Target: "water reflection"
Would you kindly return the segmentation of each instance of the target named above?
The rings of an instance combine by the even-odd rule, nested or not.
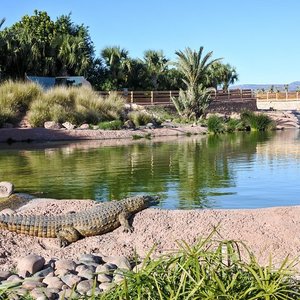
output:
[[[284,157],[293,152],[286,149],[288,142],[290,149],[297,147],[296,155],[289,159],[299,159],[299,138],[298,131],[292,134],[286,133],[238,134],[202,137],[173,138],[153,141],[119,141],[119,146],[113,146],[111,141],[98,141],[75,143],[37,144],[25,145],[17,144],[12,146],[2,145],[0,149],[0,180],[12,181],[19,192],[38,193],[44,197],[63,198],[95,199],[102,201],[114,199],[120,199],[129,195],[145,193],[162,195],[161,207],[170,208],[236,207],[251,206],[253,202],[246,203],[255,193],[248,197],[249,188],[245,183],[245,177],[258,168],[262,158],[267,154],[273,157],[274,153],[281,153]],[[253,185],[255,181],[247,180]],[[268,166],[267,171],[271,170]]]

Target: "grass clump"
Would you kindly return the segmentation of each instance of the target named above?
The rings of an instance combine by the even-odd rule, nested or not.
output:
[[[263,131],[273,129],[275,125],[270,117],[262,113],[256,114],[254,112],[248,111],[243,111],[241,114],[241,120],[247,125],[252,129],[250,130],[259,131]]]
[[[224,122],[222,118],[216,115],[211,115],[207,120],[207,125],[208,131],[213,133],[216,134],[224,132]]]
[[[116,120],[112,121],[109,121],[101,122],[98,124],[98,128],[104,130],[117,130],[122,129],[123,123],[121,120]]]
[[[212,240],[212,234],[206,239],[202,239],[193,247],[184,242],[179,243],[180,250],[172,255],[164,256],[156,260],[150,259],[151,251],[143,262],[140,270],[136,272],[132,271],[123,273],[125,280],[113,290],[103,295],[99,299],[111,300],[116,299],[170,299],[174,300],[201,299],[234,299],[238,300],[281,299],[299,299],[300,293],[300,284],[292,278],[294,264],[284,260],[279,268],[275,271],[271,262],[266,266],[260,266],[252,253],[242,243],[234,241],[218,241]],[[240,252],[247,254],[247,261],[242,260]]]
[[[97,93],[90,88],[86,87],[61,87],[56,87],[45,92],[42,99],[37,99],[31,103],[29,114],[29,120],[32,126],[42,126],[47,121],[53,121],[61,123],[67,121],[79,126],[82,123],[96,124],[100,122],[114,120],[120,118],[125,102],[122,98],[114,94],[113,93],[106,98],[99,97]]]
[[[145,111],[132,111],[128,113],[128,119],[132,121],[134,123],[135,127],[137,127],[145,125],[153,121],[153,117],[148,113]]]
[[[42,89],[38,85],[34,83],[24,82],[20,82],[6,81],[0,85],[0,127],[6,122],[14,123],[19,120],[21,116],[25,113],[29,106],[32,101],[41,97],[42,93]]]

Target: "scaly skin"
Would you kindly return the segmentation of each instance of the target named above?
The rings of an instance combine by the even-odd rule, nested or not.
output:
[[[53,216],[33,215],[9,214],[0,214],[0,228],[19,233],[39,237],[58,238],[60,242],[60,246],[63,247],[84,237],[104,234],[113,230],[120,226],[124,226],[124,231],[128,232],[133,230],[129,224],[128,219],[131,215],[144,209],[157,202],[158,197],[144,196],[136,196],[117,201],[113,201],[99,204],[89,210],[81,212]]]

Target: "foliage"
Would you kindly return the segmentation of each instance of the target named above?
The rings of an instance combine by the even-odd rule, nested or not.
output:
[[[125,103],[122,98],[113,94],[106,98],[99,97],[96,92],[89,88],[85,87],[76,88],[74,87],[69,88],[65,87],[56,87],[46,92],[43,97],[32,102],[29,112],[29,120],[32,126],[42,126],[45,121],[50,121],[63,122],[68,121],[78,125],[86,122],[87,123],[97,124],[101,121],[119,119]]]
[[[152,115],[151,115],[145,111],[133,111],[128,113],[128,119],[132,121],[136,127],[137,127],[148,124],[149,123],[153,121],[153,119]]]
[[[231,119],[231,118],[226,122],[225,126],[227,127],[225,127],[227,132],[232,132],[240,130],[244,130],[246,129],[242,121],[237,119]]]
[[[182,118],[186,118],[189,120],[194,120],[199,118],[204,112],[207,108],[210,102],[210,91],[201,85],[194,88],[189,87],[187,90],[179,90],[179,96],[171,98],[175,106],[178,113]]]
[[[60,16],[56,22],[52,21],[48,14],[45,12],[35,10],[33,16],[26,15],[18,22],[0,32],[0,40],[4,41],[4,45],[1,49],[0,58],[0,63],[2,75],[7,78],[14,78],[23,79],[26,73],[41,76],[53,76],[69,74],[70,75],[86,74],[92,63],[94,52],[93,45],[90,39],[87,27],[80,25],[76,25],[72,23],[70,15],[66,16]]]
[[[163,256],[155,260],[150,259],[153,250],[149,252],[142,264],[141,270],[126,272],[124,282],[111,291],[103,295],[99,299],[171,299],[233,299],[237,300],[264,299],[297,299],[300,295],[299,283],[292,278],[294,263],[284,260],[278,270],[273,269],[272,263],[264,267],[259,265],[256,259],[243,243],[230,240],[218,241],[212,239],[213,232],[208,238],[199,240],[193,247],[183,241],[178,243],[180,250],[170,255]],[[247,261],[242,260],[241,253],[248,255]]]
[[[224,122],[222,118],[216,115],[212,115],[208,118],[207,123],[208,131],[213,133],[216,134],[224,132]]]
[[[123,124],[121,120],[115,120],[113,121],[107,121],[98,123],[98,128],[104,130],[117,130],[122,129]]]
[[[271,118],[268,116],[262,113],[257,114],[253,112],[249,111],[243,111],[241,114],[241,119],[246,125],[250,126],[251,130],[258,131],[263,131],[274,128],[274,124]]]
[[[41,89],[38,85],[33,83],[19,82],[6,81],[0,85],[0,126],[6,122],[10,122],[14,123],[26,110],[30,104],[33,100],[40,97],[42,93]]]

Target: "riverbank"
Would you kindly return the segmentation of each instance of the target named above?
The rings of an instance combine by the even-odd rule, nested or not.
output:
[[[183,240],[192,245],[201,237],[207,237],[212,230],[217,227],[218,231],[214,238],[219,239],[242,240],[256,256],[261,264],[268,264],[271,254],[275,264],[280,264],[286,256],[293,258],[299,256],[300,240],[291,237],[297,236],[300,230],[299,216],[300,212],[300,206],[292,207],[278,207],[262,209],[231,210],[225,209],[183,210],[164,210],[157,208],[150,208],[138,213],[133,217],[132,224],[134,228],[133,233],[125,233],[119,228],[109,233],[99,236],[88,237],[71,244],[65,248],[59,248],[58,239],[52,239],[32,237],[1,230],[0,235],[0,269],[5,270],[13,268],[19,258],[32,253],[45,257],[46,261],[54,258],[77,259],[82,253],[92,253],[103,256],[122,255],[131,258],[135,253],[142,257],[156,244],[155,256],[178,248],[177,241]],[[96,202],[89,200],[70,200],[34,199],[26,205],[21,207],[17,211],[24,214],[37,214],[48,215],[66,213],[73,211],[85,210],[94,206]]]
[[[208,131],[206,128],[198,125],[181,125],[180,127],[168,128],[143,129],[131,130],[95,130],[89,129],[85,130],[73,129],[75,130],[58,129],[32,128],[4,128],[0,129],[0,142],[17,142],[40,141],[59,141],[82,140],[95,140],[118,139],[136,139],[145,137],[180,136],[185,135],[204,134]]]

